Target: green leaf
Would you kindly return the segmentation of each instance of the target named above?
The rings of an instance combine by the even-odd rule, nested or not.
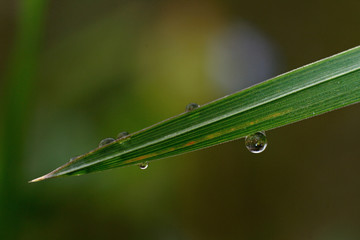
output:
[[[229,95],[189,112],[184,113],[132,134],[80,156],[46,175],[31,181],[32,182],[39,181],[50,178],[62,176],[79,175],[133,164],[137,164],[201,149],[243,137],[259,131],[269,130],[311,117],[358,102],[360,98],[360,46],[297,69],[236,93]]]

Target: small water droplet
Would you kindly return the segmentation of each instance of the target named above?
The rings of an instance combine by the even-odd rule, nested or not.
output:
[[[110,143],[115,141],[115,139],[113,138],[106,138],[102,140],[101,140],[99,144],[99,148],[100,147],[104,146]]]
[[[267,139],[265,133],[266,132],[257,132],[257,133],[250,135],[245,138],[245,144],[248,150],[253,153],[260,153],[264,151],[267,146]]]
[[[79,157],[80,156],[77,156],[70,158],[69,162],[70,162]]]
[[[140,169],[144,170],[147,169],[149,164],[147,163],[149,162],[143,162],[145,163],[140,163],[139,165]]]
[[[124,132],[120,132],[117,136],[117,139],[119,139],[129,135],[129,133],[125,131]]]
[[[188,112],[189,112],[198,108],[199,107],[201,106],[196,103],[191,103],[187,105],[185,111]]]

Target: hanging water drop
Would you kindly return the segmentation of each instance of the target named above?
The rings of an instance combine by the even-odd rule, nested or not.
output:
[[[267,145],[267,139],[265,133],[266,132],[258,132],[256,133],[245,137],[245,144],[248,150],[253,153],[260,153],[264,151]]]
[[[185,111],[188,112],[192,111],[193,110],[198,108],[199,107],[201,106],[196,103],[191,103],[187,105]]]
[[[129,135],[129,133],[125,131],[124,132],[120,132],[117,136],[117,139],[120,139],[124,137]]]
[[[143,162],[145,163],[140,163],[139,165],[140,169],[144,170],[148,168],[148,162]]]
[[[102,140],[101,140],[99,144],[99,148],[100,147],[104,146],[110,143],[115,141],[115,139],[113,138],[106,138]]]

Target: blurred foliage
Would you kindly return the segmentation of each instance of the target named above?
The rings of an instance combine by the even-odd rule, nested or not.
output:
[[[307,121],[268,132],[269,145],[265,152],[256,156],[248,153],[243,143],[238,141],[163,161],[155,162],[145,171],[130,167],[76,178],[60,179],[29,186],[26,181],[66,162],[69,158],[92,149],[102,138],[114,136],[121,131],[135,131],[182,112],[189,102],[204,103],[240,89],[230,89],[214,71],[227,72],[211,64],[221,51],[213,51],[231,43],[222,39],[221,35],[235,29],[246,36],[242,29],[250,29],[257,41],[245,41],[239,49],[252,49],[253,62],[265,58],[276,62],[263,78],[283,72],[358,45],[360,20],[358,16],[360,1],[316,1],[302,2],[276,1],[119,1],[111,0],[48,1],[39,16],[44,16],[40,33],[22,28],[35,38],[19,37],[21,22],[24,11],[35,15],[28,6],[37,1],[0,1],[0,95],[0,147],[1,151],[0,168],[3,177],[7,165],[12,167],[1,180],[1,193],[1,225],[10,235],[6,239],[107,239],[114,238],[137,239],[359,239],[360,195],[359,156],[357,141],[360,131],[358,124],[360,109],[357,105]],[[30,79],[28,74],[19,75],[21,63],[14,69],[13,57],[22,52],[16,38],[28,46],[32,39],[37,39],[26,60],[34,67],[31,76],[31,93],[16,92],[16,97],[11,89],[14,84],[12,74],[18,74],[19,88]],[[233,78],[252,84],[249,80],[260,67],[241,69],[241,62],[250,61],[248,56],[240,51],[224,51],[221,59],[238,59],[239,71],[232,70]],[[13,122],[9,121],[8,99],[24,99],[13,112],[22,117]],[[2,154],[8,152],[15,152],[15,156]],[[36,20],[30,17],[29,26]],[[262,44],[248,46],[248,42]],[[17,61],[26,61],[20,56]],[[260,80],[254,77],[253,83]]]

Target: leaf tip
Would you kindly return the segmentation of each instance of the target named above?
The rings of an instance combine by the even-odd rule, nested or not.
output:
[[[50,173],[47,174],[42,176],[29,181],[28,182],[28,183],[32,183],[41,181],[51,178],[55,177]]]

